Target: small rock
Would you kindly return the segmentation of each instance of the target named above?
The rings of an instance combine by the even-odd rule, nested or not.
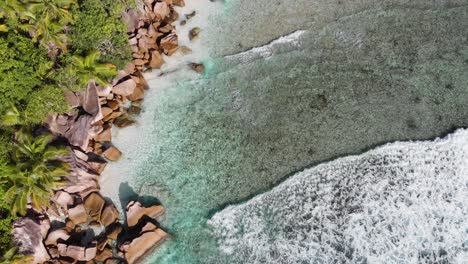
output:
[[[199,73],[200,73],[204,72],[205,68],[203,64],[193,63],[190,64],[190,65],[193,70]]]
[[[186,19],[188,20],[195,16],[196,15],[196,11],[194,11],[189,14],[185,14]]]
[[[178,49],[183,53],[181,54],[187,55],[192,53],[192,50],[186,46],[182,46]]]
[[[141,113],[141,108],[136,106],[134,106],[132,105],[127,111],[128,114],[133,115],[137,115]]]
[[[198,38],[198,36],[201,31],[202,30],[198,27],[196,27],[192,29],[189,32],[189,39],[192,40],[196,40],[194,39]]]

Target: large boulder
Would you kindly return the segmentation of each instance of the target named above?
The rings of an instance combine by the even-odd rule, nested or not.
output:
[[[18,251],[20,254],[33,256],[33,263],[41,263],[45,262],[50,259],[50,257],[43,243],[42,229],[40,224],[29,218],[23,217],[16,220],[13,224],[13,229],[12,233],[13,239],[13,243],[18,246]]]
[[[166,232],[159,228],[142,233],[139,237],[135,238],[131,243],[122,246],[127,262],[130,264],[136,263],[155,247],[162,243],[168,236]]]
[[[164,63],[163,57],[161,55],[159,51],[155,50],[154,49],[151,53],[151,58],[149,64],[150,67],[153,68],[160,69],[161,67]]]
[[[161,39],[160,47],[166,55],[172,55],[178,48],[178,38],[176,34],[175,33],[171,33]]]
[[[100,219],[100,222],[106,227],[114,223],[118,220],[119,216],[119,213],[114,204],[110,204],[106,206],[102,212]]]
[[[163,206],[157,205],[152,206],[148,207],[143,207],[141,203],[133,201],[128,204],[126,210],[127,224],[130,228],[131,227],[135,226],[140,220],[144,215],[148,216],[152,218],[155,218],[164,214],[165,210]]]
[[[73,258],[74,260],[81,261],[89,261],[93,260],[96,256],[97,251],[96,246],[92,246],[87,248],[85,247],[74,245],[68,245],[61,243],[60,242],[57,246],[59,253],[61,256]]]
[[[89,81],[85,93],[81,94],[81,103],[84,110],[93,117],[93,123],[98,121],[102,119],[101,108],[98,93],[98,91],[95,83],[94,80],[90,80],[92,81]]]
[[[86,212],[86,210],[83,204],[80,204],[68,210],[68,216],[69,218],[75,225],[80,224],[87,222],[88,218],[88,216]]]
[[[55,245],[55,247],[58,243],[67,241],[70,237],[70,236],[66,230],[61,229],[57,229],[49,233],[49,234],[44,242],[46,246]]]
[[[62,191],[57,191],[54,196],[53,200],[55,204],[60,206],[63,210],[67,211],[69,207],[73,205],[74,201],[74,200],[73,196],[66,192]]]
[[[93,192],[85,198],[84,206],[88,215],[94,220],[99,221],[101,216],[101,213],[105,205],[105,201],[102,197],[98,192]]]
[[[109,160],[114,161],[118,160],[121,156],[122,154],[116,147],[112,146],[111,146],[103,152],[103,156]]]
[[[166,2],[157,2],[154,6],[153,11],[158,19],[158,20],[162,20],[167,16],[169,15],[170,11],[170,9]]]
[[[112,90],[114,94],[116,94],[124,96],[128,96],[132,94],[133,93],[136,86],[136,84],[134,80],[130,78],[127,79],[122,81],[113,86]],[[144,60],[142,64],[143,66],[144,62]]]

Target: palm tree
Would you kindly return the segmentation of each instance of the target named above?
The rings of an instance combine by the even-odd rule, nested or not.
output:
[[[1,1],[0,2],[0,19],[5,20],[17,20],[19,17],[23,18],[26,10],[24,3],[20,1],[16,0],[3,0]],[[8,27],[7,23],[0,23],[0,32],[7,32],[9,28]]]
[[[108,79],[114,77],[117,73],[117,68],[115,65],[108,63],[102,64],[98,62],[100,55],[100,51],[93,51],[85,57],[77,56],[72,56],[72,60],[74,67],[75,65],[74,71],[78,76],[80,80],[80,84],[84,85],[85,84],[92,79],[96,80],[99,84],[104,85],[108,85]]]
[[[67,154],[69,151],[63,148],[52,147],[48,144],[53,140],[50,134],[33,137],[29,131],[21,130],[15,134],[14,149],[12,155],[13,164],[0,166],[0,183],[6,184],[8,189],[5,194],[5,200],[10,206],[10,210],[13,215],[18,213],[22,215],[26,213],[28,203],[30,202],[34,208],[41,210],[43,206],[48,204],[52,190],[62,184],[62,180],[67,174],[67,166],[63,163],[57,160],[58,157]]]
[[[70,6],[78,4],[76,0],[28,0],[27,3],[27,8],[30,12],[36,16],[42,16],[46,14],[50,15],[52,19],[56,20],[62,24],[71,23],[73,22],[73,17],[69,10],[72,7]]]
[[[38,41],[43,47],[47,49],[52,45],[54,45],[63,50],[66,50],[66,41],[67,39],[66,34],[63,33],[64,27],[58,22],[53,20],[47,12],[45,15],[39,17],[35,16],[31,13],[27,14],[29,19],[32,24],[25,24],[18,26],[23,30],[29,32],[32,37],[33,41]]]
[[[3,0],[1,1],[0,2],[0,18],[5,18],[16,19],[24,14],[25,9],[26,10],[25,6],[23,2],[18,0]]]

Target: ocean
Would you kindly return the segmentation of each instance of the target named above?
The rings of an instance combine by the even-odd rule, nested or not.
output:
[[[192,55],[167,57],[167,65],[149,75],[151,88],[136,126],[115,131],[113,143],[125,153],[120,161],[109,165],[101,182],[104,194],[121,205],[133,194],[156,196],[168,210],[159,223],[173,236],[147,259],[147,263],[406,263],[444,261],[438,263],[463,263],[467,253],[467,216],[466,131],[453,131],[468,126],[468,3],[464,1],[311,1],[262,0],[194,1],[186,0],[187,5],[180,13],[197,11],[197,15],[184,26],[178,27],[181,43],[193,49]],[[203,62],[207,70],[202,74],[193,73],[186,64],[190,62]],[[201,28],[200,40],[188,41],[187,31],[196,26]],[[442,141],[434,139],[451,135]]]

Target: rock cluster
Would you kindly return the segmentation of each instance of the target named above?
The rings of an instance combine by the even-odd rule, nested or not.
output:
[[[119,219],[120,213],[112,203],[99,194],[99,177],[108,162],[118,160],[122,154],[112,143],[112,135],[111,130],[113,126],[121,128],[131,125],[135,122],[132,117],[140,113],[145,92],[149,87],[141,72],[149,68],[160,68],[164,62],[163,54],[170,56],[178,49],[178,41],[172,24],[179,16],[173,6],[184,6],[183,0],[145,0],[142,10],[129,10],[122,16],[128,25],[129,43],[133,52],[133,60],[112,82],[111,86],[103,87],[90,80],[84,92],[66,92],[66,99],[76,111],[72,113],[48,116],[47,125],[53,134],[67,140],[72,153],[62,159],[70,165],[70,174],[67,180],[67,184],[55,191],[50,206],[45,213],[30,210],[35,216],[30,215],[17,221],[14,231],[16,243],[20,245],[20,252],[34,256],[34,263],[136,263],[154,247],[163,242],[169,235],[159,227],[155,219],[164,213],[164,209],[161,205],[145,206],[135,200],[127,205],[125,222]],[[202,65],[194,65],[194,69],[202,71]]]

